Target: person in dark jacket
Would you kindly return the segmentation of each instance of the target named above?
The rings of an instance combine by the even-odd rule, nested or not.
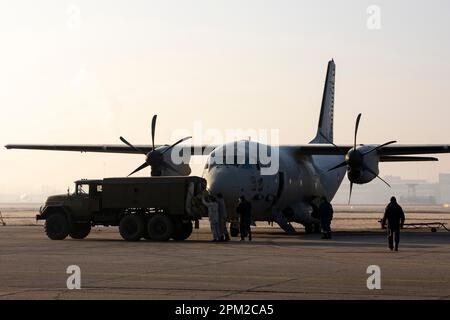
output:
[[[251,211],[252,209],[251,203],[245,199],[245,196],[241,196],[240,198],[239,196],[239,202],[236,211],[238,213],[240,220],[240,228],[241,242],[242,240],[243,242],[248,235],[249,241],[252,241],[251,227],[252,217]]]
[[[322,239],[331,239],[331,222],[333,218],[333,209],[331,203],[329,203],[325,197],[322,197],[322,199],[321,203],[319,207],[320,220],[323,236],[322,234]]]
[[[405,217],[404,212],[401,206],[397,202],[395,197],[391,197],[390,202],[387,206],[385,210],[384,216],[382,220],[382,227],[385,228],[387,223],[388,242],[388,246],[391,251],[393,250],[398,251],[398,249],[400,238],[400,229],[403,228]]]

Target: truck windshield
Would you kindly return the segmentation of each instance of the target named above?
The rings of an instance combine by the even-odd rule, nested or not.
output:
[[[76,188],[76,194],[86,194],[86,192],[83,188],[83,185],[77,185]]]

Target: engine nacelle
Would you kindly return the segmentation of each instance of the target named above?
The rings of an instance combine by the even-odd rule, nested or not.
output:
[[[373,180],[379,173],[379,157],[377,152],[366,153],[374,149],[375,146],[365,145],[357,146],[356,150],[351,149],[346,156],[347,161],[348,159],[347,173],[348,179],[352,182],[358,184],[364,184],[369,182]]]
[[[166,145],[154,149],[158,152],[151,156],[151,158],[147,157],[147,161],[151,163],[152,167],[152,175],[157,176],[177,176],[181,175],[183,176],[187,176],[191,173],[191,169],[189,165],[190,157],[191,157],[190,152],[185,152],[184,148],[178,146],[167,152],[164,151],[169,147]]]

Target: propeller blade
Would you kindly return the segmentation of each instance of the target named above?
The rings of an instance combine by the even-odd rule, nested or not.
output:
[[[331,144],[339,150],[341,151],[341,153],[345,155],[347,153],[344,151],[339,147],[327,138],[323,133],[319,131],[320,136],[322,136],[327,142],[327,143]]]
[[[183,138],[179,140],[167,148],[163,151],[162,152],[161,154],[163,154],[177,145],[187,140],[193,138],[190,136]]]
[[[391,188],[391,185],[383,179],[378,175],[376,177],[382,181],[390,188]]]
[[[348,204],[350,204],[351,197],[352,193],[353,186],[353,182],[350,181],[350,188],[349,197]]]
[[[386,146],[397,142],[398,141],[391,141],[387,142],[372,149],[368,151],[361,155],[364,156],[372,152],[380,149]]]
[[[151,129],[152,145],[152,150],[156,149],[155,148],[155,135],[156,125],[157,115],[154,115],[152,119]]]
[[[336,169],[347,165],[347,162],[345,161],[329,169],[328,172],[329,172]]]
[[[145,152],[144,152],[138,148],[134,146],[130,143],[124,138],[121,136],[120,135],[120,140],[134,150],[140,153],[145,154]]]
[[[374,175],[379,179],[384,182],[387,186],[391,188],[390,184],[383,179],[378,175],[370,168],[366,166],[364,166],[364,169],[368,171]]]
[[[359,113],[356,120],[355,130],[354,141],[354,149],[356,149],[357,135],[359,124],[361,116],[361,113]]]
[[[130,176],[139,171],[149,166],[151,166],[146,162],[137,168],[132,172],[127,176]]]

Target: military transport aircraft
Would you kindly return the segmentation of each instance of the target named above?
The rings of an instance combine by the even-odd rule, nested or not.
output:
[[[244,194],[252,203],[255,221],[277,222],[284,231],[289,232],[295,231],[289,222],[297,222],[303,224],[307,232],[317,231],[318,227],[317,205],[321,197],[326,197],[330,202],[336,193],[346,173],[350,183],[350,198],[353,184],[365,184],[377,178],[388,184],[379,175],[379,162],[422,161],[438,161],[433,157],[415,156],[421,154],[450,153],[449,145],[400,145],[393,141],[375,145],[357,144],[357,136],[361,115],[357,115],[353,144],[349,145],[337,145],[333,143],[334,90],[335,86],[335,64],[332,59],[328,64],[316,137],[308,144],[294,145],[267,146],[254,141],[243,141],[245,149],[244,159],[237,159],[236,152],[232,152],[232,159],[227,159],[228,150],[235,150],[240,142],[232,142],[218,146],[188,146],[191,155],[208,155],[203,175],[207,181],[209,190],[214,194],[223,193],[229,213],[234,214],[237,198]],[[170,153],[177,150],[177,146],[191,137],[186,137],[171,145],[155,145],[156,116],[154,116],[151,125],[152,145],[133,145],[124,138],[120,137],[124,145],[55,145],[13,144],[6,145],[6,149],[24,149],[116,153],[141,154],[145,155],[145,162],[130,174],[151,166],[151,175],[189,175],[191,171],[188,162],[176,164],[171,160]],[[277,147],[279,164],[277,172],[269,175],[261,173],[263,166],[256,156],[256,160],[249,151],[268,146],[270,151]],[[217,161],[217,154],[224,155],[226,161]]]

